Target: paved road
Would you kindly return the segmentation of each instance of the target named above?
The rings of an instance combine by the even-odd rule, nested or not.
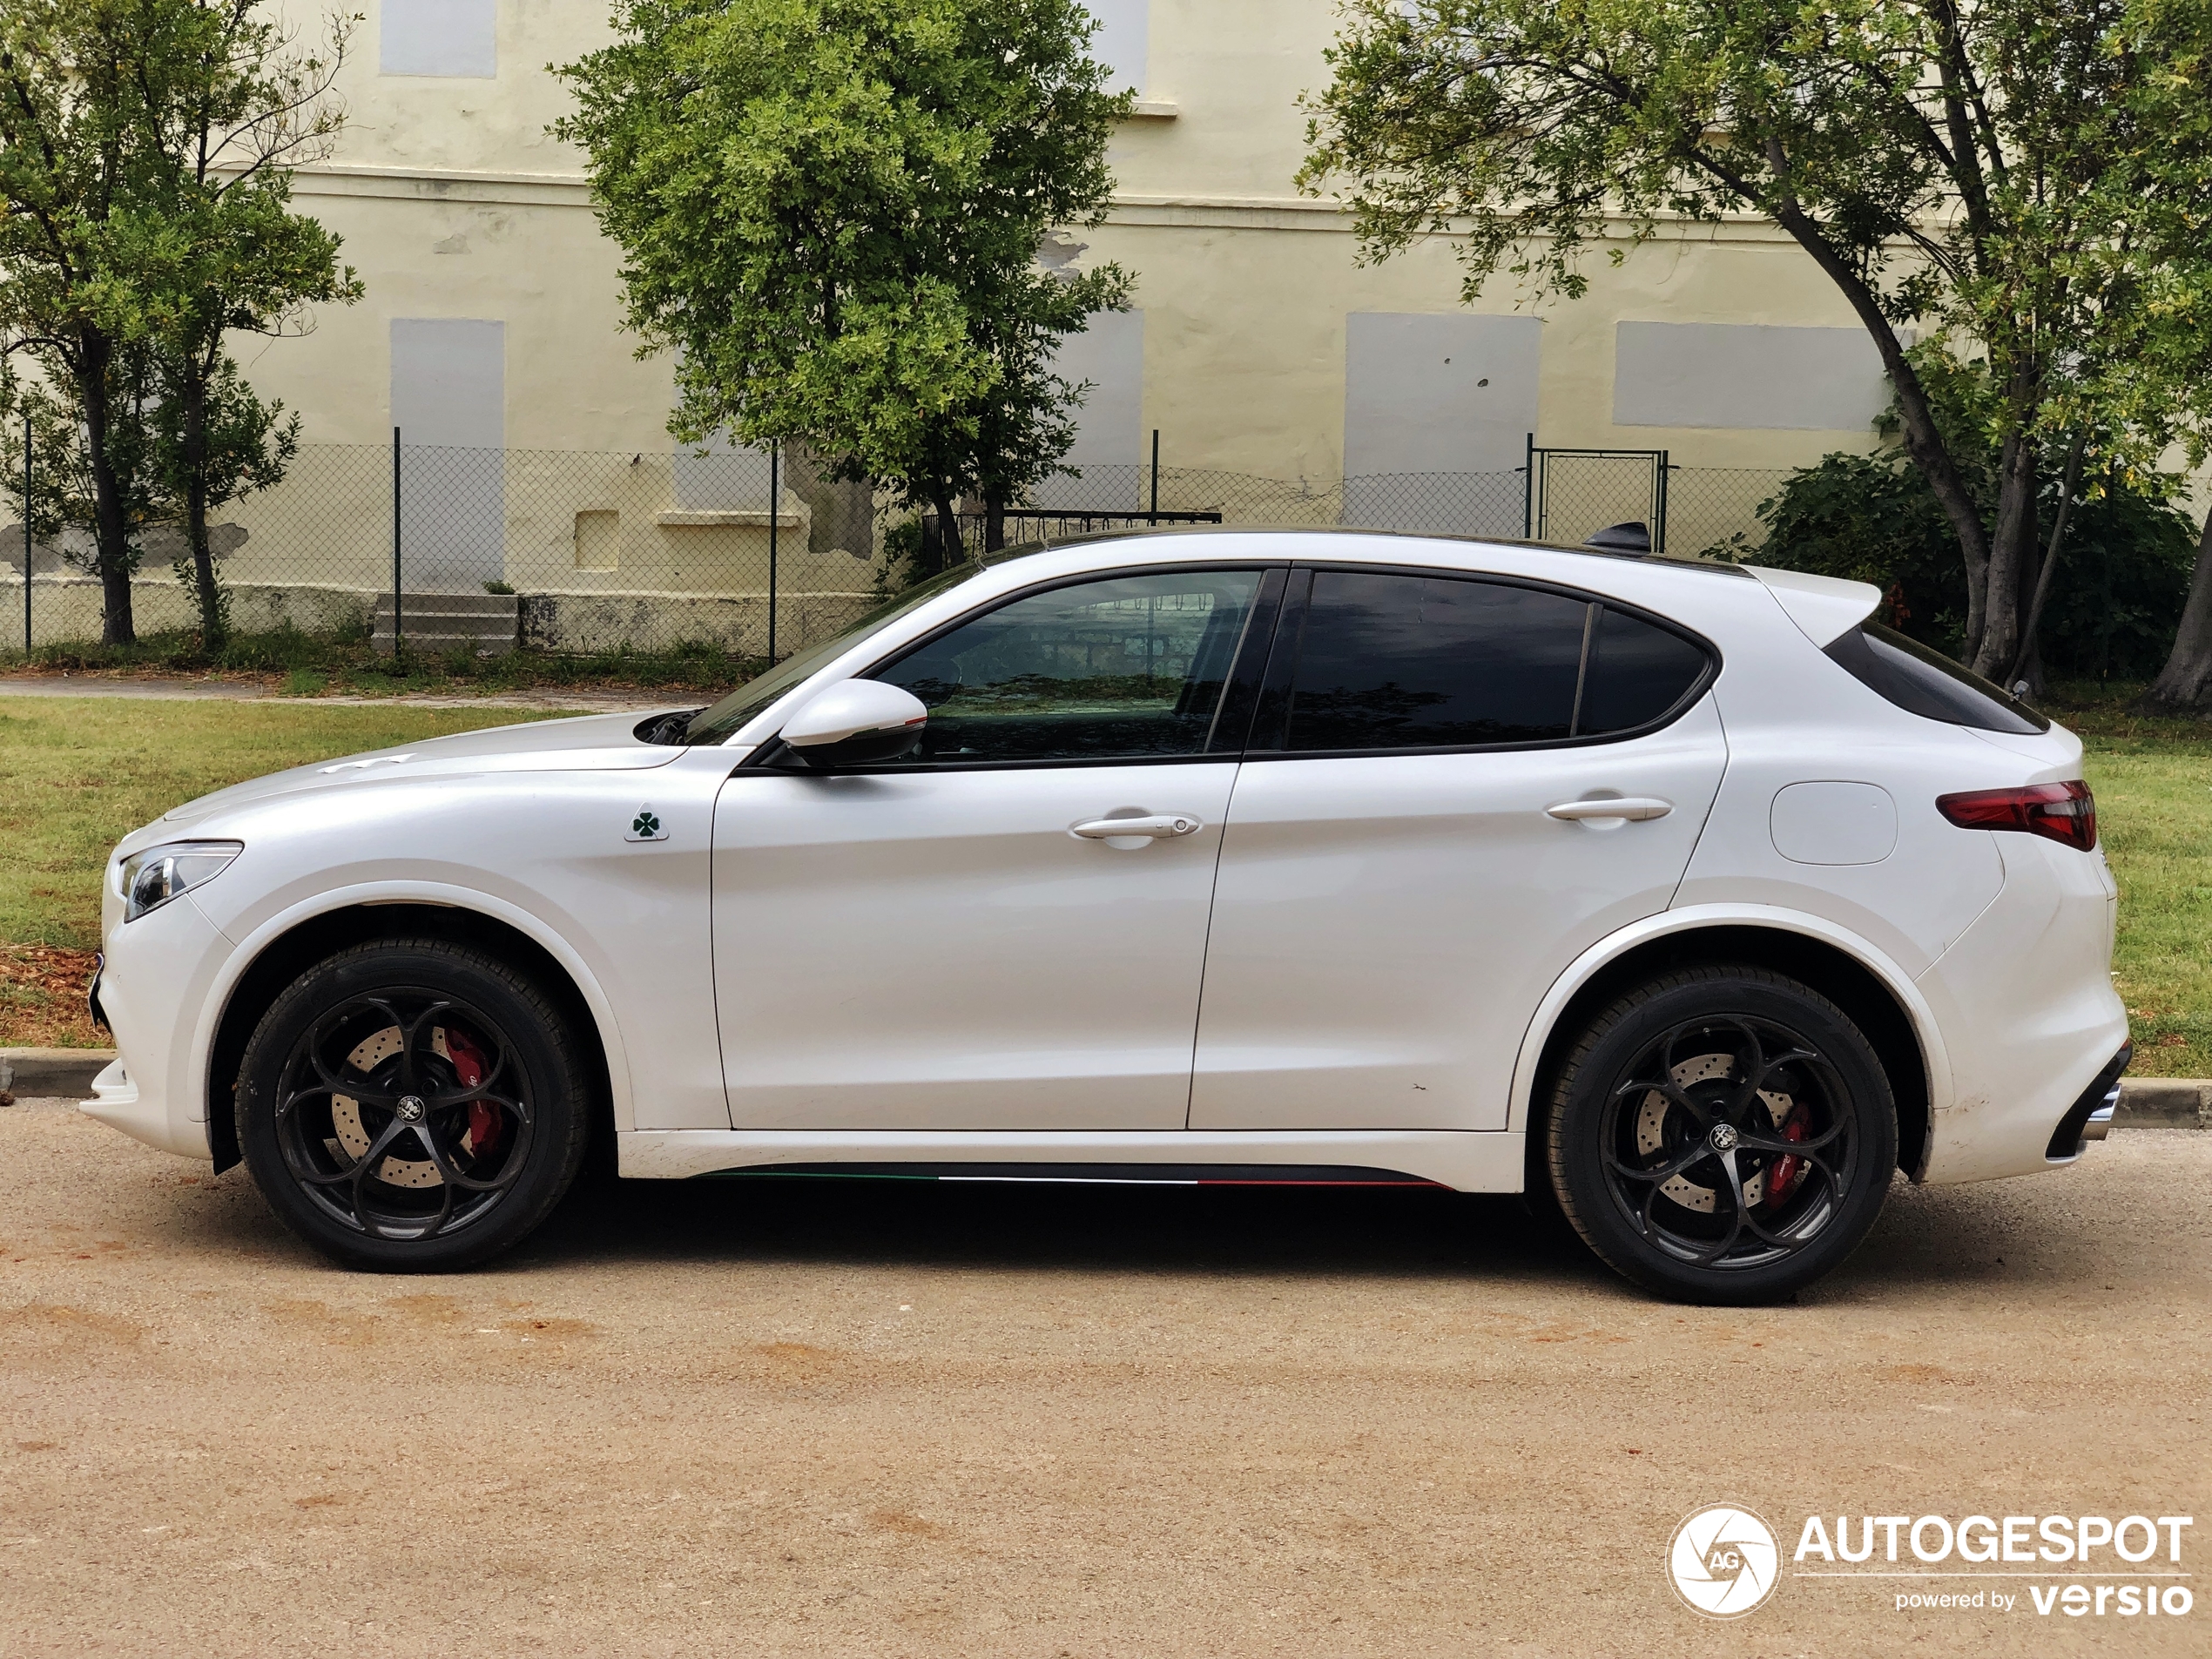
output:
[[[1732,1497],[1795,1535],[1805,1514],[2197,1514],[2183,1569],[2212,1554],[2212,1442],[2205,1380],[2212,1327],[2212,1134],[2128,1130],[2050,1179],[1896,1195],[1869,1246],[1799,1305],[1754,1312],[1689,1311],[1644,1299],[1527,1227],[1507,1201],[1404,1196],[711,1184],[582,1192],[522,1255],[469,1278],[371,1278],[332,1271],[282,1232],[238,1172],[213,1180],[52,1105],[0,1110],[8,1197],[0,1218],[0,1653],[119,1654],[1366,1655],[2205,1651],[2212,1605],[2167,1620],[1893,1609],[1897,1582],[1791,1580],[1743,1624],[1705,1624],[1679,1605],[1662,1571],[1667,1540],[1691,1508]]]

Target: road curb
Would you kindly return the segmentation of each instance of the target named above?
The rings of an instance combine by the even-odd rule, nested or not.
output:
[[[23,1098],[90,1096],[93,1078],[118,1056],[113,1049],[0,1049],[0,1091]],[[2147,1078],[2124,1080],[2114,1126],[2212,1130],[2212,1080]]]
[[[2148,1078],[2123,1080],[2121,1097],[2114,1116],[2114,1126],[2212,1129],[2212,1080]]]
[[[91,1096],[93,1077],[118,1057],[113,1049],[0,1048],[0,1090],[21,1098],[84,1097]]]

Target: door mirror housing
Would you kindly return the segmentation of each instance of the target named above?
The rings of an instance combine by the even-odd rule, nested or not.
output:
[[[882,764],[902,758],[918,744],[927,718],[927,710],[919,698],[902,688],[871,680],[850,680],[830,687],[806,704],[785,725],[779,735],[795,760],[811,769],[827,769],[860,765]]]

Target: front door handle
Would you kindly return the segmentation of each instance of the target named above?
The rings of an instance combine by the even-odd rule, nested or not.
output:
[[[1616,819],[1642,822],[1668,816],[1673,809],[1671,802],[1654,798],[1619,798],[1572,800],[1555,804],[1545,809],[1548,816],[1563,820]]]
[[[1131,839],[1166,839],[1190,835],[1203,826],[1200,819],[1185,814],[1159,815],[1103,819],[1082,822],[1071,826],[1071,833],[1079,838],[1101,840]]]

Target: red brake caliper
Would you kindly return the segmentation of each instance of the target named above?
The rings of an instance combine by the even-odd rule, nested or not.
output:
[[[447,1047],[459,1082],[464,1088],[476,1088],[482,1082],[487,1069],[487,1058],[479,1046],[458,1028],[450,1026],[446,1028]],[[480,1100],[469,1103],[469,1139],[473,1155],[480,1159],[487,1156],[498,1138],[502,1123],[499,1112],[490,1103]]]
[[[1771,1166],[1763,1200],[1763,1207],[1777,1208],[1791,1193],[1808,1167],[1804,1160],[1794,1155],[1784,1154]],[[1797,1103],[1778,1130],[1782,1139],[1795,1143],[1807,1138],[1810,1113],[1803,1103]]]

